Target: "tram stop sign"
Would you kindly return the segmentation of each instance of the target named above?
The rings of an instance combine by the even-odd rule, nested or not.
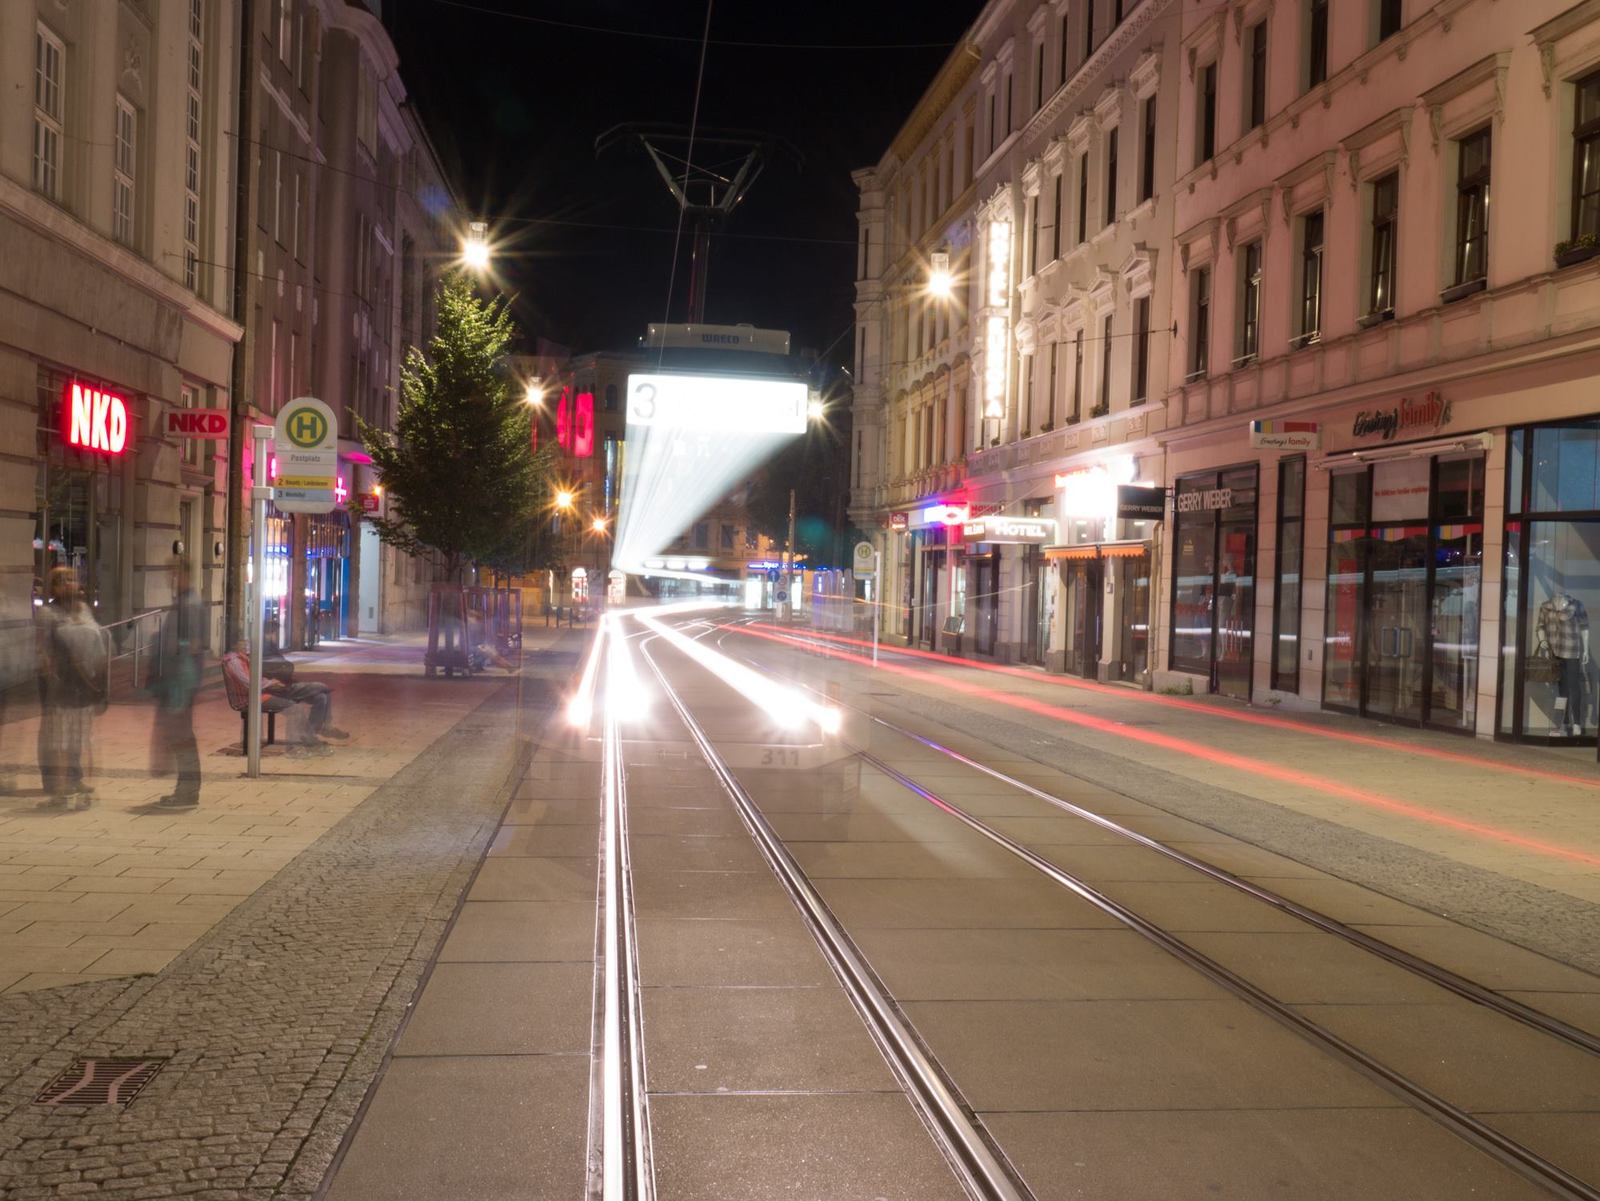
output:
[[[277,463],[273,501],[281,512],[326,514],[336,506],[338,424],[333,410],[321,400],[303,396],[287,403],[277,416],[274,428],[274,453]]]
[[[876,553],[872,543],[867,541],[860,541],[855,546],[853,552],[853,573],[856,579],[871,578],[875,573],[875,563]]]

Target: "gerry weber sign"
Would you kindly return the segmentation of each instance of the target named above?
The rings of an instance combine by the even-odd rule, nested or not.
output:
[[[1389,442],[1399,437],[1415,437],[1437,432],[1451,421],[1451,402],[1436,391],[1430,391],[1419,397],[1403,397],[1392,407],[1380,409],[1361,409],[1355,414],[1351,432],[1354,439],[1375,438]]]
[[[962,528],[963,539],[969,542],[1042,545],[1055,541],[1056,524],[1052,519],[997,516],[966,522]]]

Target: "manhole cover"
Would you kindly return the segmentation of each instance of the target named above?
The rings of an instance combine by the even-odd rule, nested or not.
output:
[[[159,1071],[166,1060],[145,1058],[80,1058],[46,1087],[35,1100],[40,1104],[65,1105],[127,1105]]]

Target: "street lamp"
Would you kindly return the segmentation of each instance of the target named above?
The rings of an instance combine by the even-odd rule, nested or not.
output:
[[[560,489],[555,496],[555,505],[557,509],[564,511],[570,511],[574,505],[575,497],[573,492],[567,489]]]
[[[604,535],[607,531],[608,526],[607,519],[602,516],[596,516],[591,523],[591,528],[593,532],[600,535]]]
[[[525,384],[524,403],[531,407],[541,407],[545,396],[545,390],[543,384],[538,380],[530,380]]]
[[[948,251],[936,251],[930,255],[930,269],[927,284],[927,290],[930,295],[939,299],[949,299],[953,293],[954,281],[950,268],[950,257]]]
[[[808,401],[807,411],[809,420],[813,422],[823,421],[827,409],[824,402],[820,397],[815,397]]]
[[[475,221],[469,224],[467,237],[463,241],[461,251],[461,259],[464,265],[473,271],[482,272],[489,267],[491,254],[488,238],[487,222]]]

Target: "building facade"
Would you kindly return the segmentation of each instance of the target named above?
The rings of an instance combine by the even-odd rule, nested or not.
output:
[[[349,0],[274,0],[254,6],[256,86],[250,105],[256,134],[252,214],[247,241],[247,419],[270,422],[285,402],[307,394],[327,401],[339,419],[339,494],[347,503],[326,515],[289,515],[269,507],[266,581],[268,644],[301,648],[327,638],[422,628],[435,564],[382,545],[360,514],[384,504],[360,439],[358,419],[380,429],[393,429],[398,407],[401,364],[409,346],[424,345],[432,330],[432,298],[438,273],[454,259],[454,205],[435,154],[406,96],[396,53],[374,6]]]
[[[187,559],[209,611],[211,645],[220,640],[225,552],[227,441],[168,432],[168,418],[181,409],[228,410],[232,356],[243,331],[231,318],[234,146],[231,136],[239,45],[235,6],[213,0],[129,0],[101,3],[26,0],[0,6],[0,78],[8,82],[0,108],[0,433],[0,621],[26,622],[51,567],[72,566],[100,623],[111,626],[118,651],[137,635],[124,622],[172,601],[175,563]]]
[[[1177,129],[1178,9],[1170,0],[1144,0],[1138,6],[994,3],[987,6],[880,164],[855,176],[862,195],[858,303],[855,520],[883,542],[885,616],[903,637],[946,651],[1037,664],[1086,676],[1148,683],[1153,666],[1150,627],[1159,522],[1116,518],[1115,485],[1159,479],[1169,338],[1162,327],[1170,303],[1173,157]],[[930,288],[947,261],[953,289]]]
[[[1144,2],[1125,11],[1096,4],[1067,15],[1068,70],[1051,74],[1053,7],[990,4],[969,33],[970,64],[948,65],[881,164],[859,175],[863,243],[888,237],[888,252],[859,266],[858,427],[876,433],[858,445],[859,523],[878,527],[891,571],[887,598],[906,637],[966,654],[1039,662],[1050,669],[1500,738],[1594,745],[1597,714],[1588,612],[1600,599],[1600,425],[1591,382],[1600,366],[1600,11],[1550,4],[1510,11],[1479,0],[1431,5],[1255,2],[1203,9]],[[976,114],[974,186],[933,228],[916,224],[932,129]],[[897,316],[936,248],[968,271],[954,339],[902,334]],[[959,454],[931,452],[917,401],[944,368],[950,375]],[[1166,491],[1163,519],[1139,527],[1116,517],[1114,484],[1144,482]],[[985,548],[997,516],[1046,545]],[[1154,101],[1154,196],[1148,200],[1141,137]],[[1121,353],[1118,332],[1148,340],[1148,351]],[[974,611],[975,597],[991,595],[994,615]],[[951,585],[928,580],[941,557]],[[894,242],[907,210],[916,233]]]

